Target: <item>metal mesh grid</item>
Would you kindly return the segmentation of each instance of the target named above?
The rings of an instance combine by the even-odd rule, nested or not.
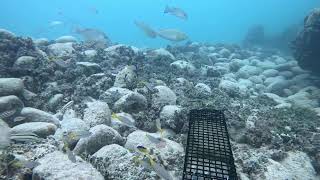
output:
[[[209,179],[222,180],[237,180],[237,176],[232,152],[227,129],[224,115],[222,111],[205,109],[200,110],[191,110],[189,116],[189,129],[188,136],[185,159],[183,178],[185,180],[205,180]]]

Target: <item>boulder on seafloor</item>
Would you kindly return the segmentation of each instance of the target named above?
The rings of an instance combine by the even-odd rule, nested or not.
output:
[[[211,88],[207,85],[203,83],[199,83],[195,85],[196,94],[200,97],[208,97],[211,93]]]
[[[130,90],[129,89],[116,87],[111,87],[111,88],[107,90],[102,94],[101,94],[99,98],[100,100],[105,102],[109,104],[108,105],[112,106],[112,105],[122,97],[128,94],[134,92]]]
[[[281,179],[304,179],[315,180],[320,178],[316,176],[316,172],[312,166],[310,158],[305,153],[297,151],[298,152],[288,152],[288,157],[283,160],[284,161],[278,162],[274,161],[270,159],[269,160],[268,164],[264,173],[264,177],[268,180]]]
[[[24,87],[23,81],[21,79],[15,78],[0,78],[0,96],[15,95],[21,95],[23,91]]]
[[[195,72],[196,68],[195,67],[192,63],[185,61],[181,60],[177,60],[179,61],[176,61],[170,64],[170,66],[174,69],[178,70],[180,72],[186,72],[190,74],[196,73]]]
[[[90,129],[91,135],[88,137],[80,139],[75,148],[74,147],[74,152],[79,155],[85,152],[89,154],[93,154],[99,150],[101,148],[106,145],[113,144],[118,144],[123,145],[124,141],[124,140],[118,132],[112,128],[108,126],[104,125],[98,125]]]
[[[84,111],[84,113],[83,120],[91,127],[102,124],[109,125],[111,124],[111,113],[108,104],[104,102],[100,101],[92,101],[94,102],[89,102],[87,103],[87,107]]]
[[[25,118],[24,121],[27,122],[45,122],[52,123],[59,127],[60,126],[60,122],[59,119],[58,119],[51,114],[41,110],[29,107],[26,107],[22,109],[20,116],[24,117]]]
[[[142,95],[138,93],[134,92],[132,93],[130,93],[122,97],[117,101],[116,101],[114,105],[114,109],[117,111],[121,111],[129,113],[135,113],[139,112],[143,110],[147,107],[147,99]]]
[[[30,56],[22,56],[20,57],[15,61],[14,66],[16,68],[27,69],[31,69],[35,68],[36,64],[37,64],[36,60],[38,60],[34,57]]]
[[[157,106],[162,107],[166,105],[175,105],[176,103],[177,98],[175,94],[171,89],[166,86],[157,86],[153,88],[158,91],[152,95],[152,102],[154,106]]]
[[[137,69],[133,66],[127,66],[119,72],[116,76],[116,78],[114,83],[114,87],[127,88],[131,89],[131,88],[135,87],[136,76],[135,69]]]
[[[85,132],[89,132],[90,127],[82,120],[77,118],[64,118],[61,122],[61,127],[57,129],[57,130],[54,135],[55,139],[60,140],[64,139],[63,138],[64,133],[69,134],[73,134],[74,136],[74,138],[69,139],[68,142],[69,145],[73,146],[78,142],[81,137]]]
[[[47,136],[52,135],[54,134],[57,128],[57,126],[51,123],[41,122],[31,122],[29,123],[24,123],[13,127],[10,132],[14,134],[25,133],[33,133],[37,135],[42,138],[46,138]]]
[[[151,176],[150,171],[147,171],[141,166],[134,161],[135,155],[125,148],[119,145],[115,144],[111,144],[103,147],[98,151],[92,155],[92,158],[96,160],[92,163],[95,165],[96,163],[97,169],[99,169],[102,174],[107,174],[107,179],[121,180],[125,179],[136,180],[150,180],[155,178],[155,175]],[[103,170],[101,167],[101,162],[103,165]]]
[[[56,44],[52,44],[48,46],[49,55],[53,56],[62,57],[68,57],[72,56],[75,52],[75,49],[73,47],[73,43],[54,43]]]
[[[104,177],[89,163],[83,160],[79,157],[76,157],[77,161],[78,162],[71,162],[68,158],[67,154],[65,154],[59,151],[56,151],[49,154],[48,154],[36,161],[40,163],[40,165],[34,168],[33,171],[32,179],[39,179],[54,180],[61,179],[68,180],[81,179],[104,180]]]
[[[180,130],[180,129],[184,123],[183,120],[185,119],[181,118],[182,109],[180,106],[172,105],[167,105],[163,107],[160,113],[160,117],[161,123],[164,127],[168,127],[176,131]]]
[[[170,165],[178,164],[177,160],[182,157],[184,156],[184,149],[182,145],[178,143],[168,139],[164,138],[161,139],[163,139],[165,143],[163,147],[159,147],[159,145],[155,142],[148,138],[146,134],[148,134],[157,138],[161,138],[159,133],[149,133],[144,131],[138,130],[133,132],[127,137],[127,141],[125,145],[126,148],[133,151],[137,151],[137,146],[143,146],[149,149],[153,148],[154,149],[159,152],[160,157],[164,160]]]

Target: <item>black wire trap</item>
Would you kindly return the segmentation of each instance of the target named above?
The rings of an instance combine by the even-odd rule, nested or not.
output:
[[[201,110],[191,110],[189,114],[189,129],[188,136],[185,159],[183,176],[183,180],[207,180],[211,179],[218,180],[237,180],[237,175],[230,143],[224,114],[222,111],[216,110],[203,109]]]

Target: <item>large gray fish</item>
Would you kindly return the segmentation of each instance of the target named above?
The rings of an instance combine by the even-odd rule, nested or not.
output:
[[[109,46],[111,43],[110,39],[107,37],[105,33],[99,30],[90,28],[76,28],[74,32],[82,36],[85,41],[90,42],[95,42],[95,43],[100,45],[101,46],[106,45],[104,46]]]
[[[186,40],[187,38],[188,40],[188,36],[184,33],[176,29],[162,29],[157,32],[158,35],[164,39],[177,42]]]
[[[148,37],[152,38],[156,38],[157,34],[150,26],[143,22],[135,21],[134,20],[135,25],[141,29]]]
[[[167,5],[164,11],[164,13],[168,13],[182,19],[187,20],[188,18],[188,16],[186,12],[179,8],[174,7],[170,7]]]

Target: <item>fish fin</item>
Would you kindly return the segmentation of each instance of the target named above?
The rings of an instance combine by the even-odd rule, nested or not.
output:
[[[164,11],[164,15],[165,14],[170,12],[170,8],[167,4]]]

